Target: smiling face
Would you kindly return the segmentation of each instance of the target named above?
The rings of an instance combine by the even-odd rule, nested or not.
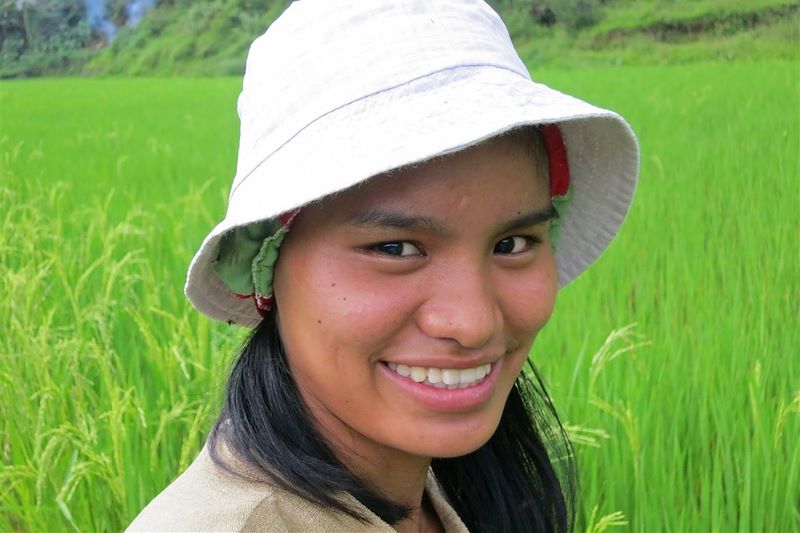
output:
[[[519,373],[535,337],[550,317],[556,295],[556,270],[548,233],[552,210],[544,167],[516,137],[503,137],[455,154],[394,172],[303,208],[281,249],[274,279],[279,328],[293,376],[318,428],[335,446],[381,457],[393,452],[419,457],[452,457],[470,453],[485,443],[495,431],[510,390]]]

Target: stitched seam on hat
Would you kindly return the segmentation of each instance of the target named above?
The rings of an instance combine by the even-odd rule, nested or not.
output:
[[[227,200],[230,201],[235,191],[264,163],[287,144],[306,129],[321,119],[332,113],[365,99],[394,90],[430,76],[451,70],[463,68],[480,67],[489,67],[507,71],[520,76],[526,79],[520,72],[507,66],[488,63],[477,63],[473,64],[465,64],[447,67],[424,74],[399,84],[376,91],[347,102],[332,109],[315,118],[292,135],[271,152],[248,172],[232,189]]]

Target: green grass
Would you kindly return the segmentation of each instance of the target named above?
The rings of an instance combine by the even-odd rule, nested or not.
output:
[[[799,75],[796,63],[771,62],[663,67],[554,69],[538,72],[537,79],[621,112],[632,124],[642,143],[642,177],[633,208],[618,238],[596,266],[561,292],[554,318],[538,339],[532,354],[551,387],[558,408],[575,439],[581,470],[580,528],[597,531],[617,523],[635,531],[793,531],[800,522],[800,448],[800,397],[798,240],[800,185]],[[0,530],[116,530],[124,527],[138,511],[193,459],[219,407],[223,381],[241,330],[201,318],[181,296],[186,265],[206,232],[221,215],[235,164],[238,125],[234,111],[239,79],[42,80],[0,83],[2,131],[0,138],[0,423]]]

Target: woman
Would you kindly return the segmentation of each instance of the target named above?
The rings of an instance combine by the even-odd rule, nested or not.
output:
[[[548,531],[570,529],[574,485],[569,464],[569,444],[534,370],[523,371],[532,342],[552,313],[557,290],[593,262],[614,236],[628,208],[636,180],[639,154],[634,136],[623,118],[532,82],[497,15],[481,1],[304,0],[294,3],[251,47],[238,108],[242,124],[238,166],[225,219],[210,233],[190,266],[185,292],[195,306],[210,317],[254,328],[231,373],[223,411],[197,460],[137,517],[130,530]]]

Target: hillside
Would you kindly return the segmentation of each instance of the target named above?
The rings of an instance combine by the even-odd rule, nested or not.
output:
[[[716,0],[616,1],[610,0],[595,11],[594,17],[576,26],[567,24],[546,28],[512,20],[508,23],[512,36],[527,64],[568,65],[599,65],[680,64],[707,61],[753,61],[767,59],[800,60],[800,3],[775,0]],[[579,11],[583,18],[590,12]],[[572,4],[581,4],[581,0],[573,0]]]
[[[130,6],[136,2],[110,0],[105,4],[106,20],[92,19],[81,6],[99,2],[57,1],[47,2],[3,0],[0,4],[0,78],[57,75],[241,75],[249,43],[269,25],[287,5],[287,0],[162,0],[131,24]],[[490,2],[502,15],[523,58],[529,65],[646,64],[683,63],[712,60],[745,60],[774,59],[797,60],[800,56],[800,2],[784,0],[497,0]],[[114,24],[113,41],[110,37],[101,22]]]

